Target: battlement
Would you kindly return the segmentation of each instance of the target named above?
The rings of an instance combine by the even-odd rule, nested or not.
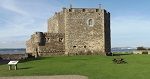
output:
[[[99,8],[62,8],[63,10],[59,12],[55,12],[54,16],[50,18],[49,19],[49,20],[52,19],[56,18],[58,15],[62,15],[66,12],[70,12],[68,13],[75,12],[79,12],[80,13],[82,12],[85,13],[83,12],[88,13],[92,13],[90,12],[95,13],[100,13],[104,11],[104,12],[108,13],[110,12],[107,12],[107,10]]]
[[[93,13],[97,12],[101,12],[105,9],[95,8],[65,8],[62,10],[65,10],[67,12],[95,12]]]

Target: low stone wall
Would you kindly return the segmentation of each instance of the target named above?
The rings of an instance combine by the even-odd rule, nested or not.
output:
[[[133,51],[133,54],[150,54],[150,50],[135,50],[137,51]]]
[[[28,57],[27,54],[0,54],[0,60],[19,60],[24,59]]]
[[[50,53],[46,52],[47,53],[43,52],[45,53],[39,53],[39,56],[62,56],[66,54],[63,52],[54,53]]]

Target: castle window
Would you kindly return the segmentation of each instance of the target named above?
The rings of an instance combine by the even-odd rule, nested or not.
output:
[[[72,12],[72,9],[69,9],[69,12]]]
[[[86,48],[86,46],[83,47]]]
[[[94,25],[94,20],[92,19],[88,19],[87,24],[87,25],[92,26]]]
[[[50,42],[50,38],[47,38],[47,42]]]
[[[99,9],[96,9],[96,12],[99,12]]]
[[[73,46],[73,48],[76,48],[76,46]]]
[[[83,12],[85,12],[85,9],[82,9]]]
[[[59,38],[59,42],[63,42],[63,38]]]

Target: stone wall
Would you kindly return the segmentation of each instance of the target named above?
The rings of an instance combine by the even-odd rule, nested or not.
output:
[[[64,44],[65,40],[64,42],[65,37],[64,39],[64,34],[62,33],[45,33],[45,38],[46,40],[45,45],[41,46],[39,46],[39,50],[38,50],[40,55],[60,55],[64,54],[65,48]]]
[[[32,37],[27,41],[26,42],[26,52],[29,53],[33,54],[35,50],[35,48],[37,48],[34,42],[34,34],[30,36]]]
[[[19,60],[24,59],[28,57],[26,54],[0,54],[0,59],[5,60]]]
[[[134,53],[132,54],[150,54],[150,50],[136,50],[132,52]]]
[[[110,25],[109,20],[107,22],[105,19],[105,15],[108,14],[104,11],[106,10],[98,9],[88,9],[76,8],[72,8],[70,9],[66,9],[66,16],[65,21],[66,19],[65,36],[65,46],[66,54],[83,53],[91,52],[92,53],[97,53],[105,55],[106,53],[105,46],[105,38],[107,39],[106,35],[110,35],[108,34],[104,34],[106,33],[105,31],[105,27],[108,28],[106,27],[110,28],[109,23]],[[88,22],[90,20],[92,20],[91,26]],[[109,31],[106,30],[108,33]],[[107,25],[107,26],[105,25],[106,23]],[[108,39],[109,41],[111,40],[109,39]],[[108,50],[109,52],[111,51],[109,50]],[[108,19],[110,18],[106,18]],[[106,48],[108,49],[110,48]],[[109,46],[106,46],[107,47]]]
[[[60,12],[56,13],[55,14],[52,18],[51,17],[48,21],[48,32],[51,33],[65,33],[65,22],[64,18],[65,20],[65,15],[63,11]]]
[[[64,43],[65,43],[64,39],[65,41],[64,34],[62,33],[43,33],[42,36],[38,35],[35,35],[37,34],[39,33],[37,33],[35,34],[34,33],[29,41],[27,41],[27,47],[26,49],[27,53],[32,55],[33,56],[37,55],[41,56],[46,55],[44,56],[49,55],[60,55],[64,54],[65,48]]]

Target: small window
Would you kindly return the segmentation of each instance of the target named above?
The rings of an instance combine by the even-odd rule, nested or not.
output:
[[[89,19],[89,23],[88,21],[89,25],[92,25],[92,19]]]
[[[72,12],[72,9],[69,9],[69,12]]]
[[[83,47],[86,48],[86,46]]]
[[[94,20],[92,19],[88,19],[87,24],[87,25],[92,26],[94,25]]]
[[[76,46],[73,46],[73,48],[76,48]]]
[[[50,42],[50,38],[47,38],[47,42]]]
[[[85,12],[85,9],[82,9],[83,12]]]
[[[96,9],[96,12],[99,12],[99,9]]]
[[[59,38],[59,42],[63,42],[63,38]]]

